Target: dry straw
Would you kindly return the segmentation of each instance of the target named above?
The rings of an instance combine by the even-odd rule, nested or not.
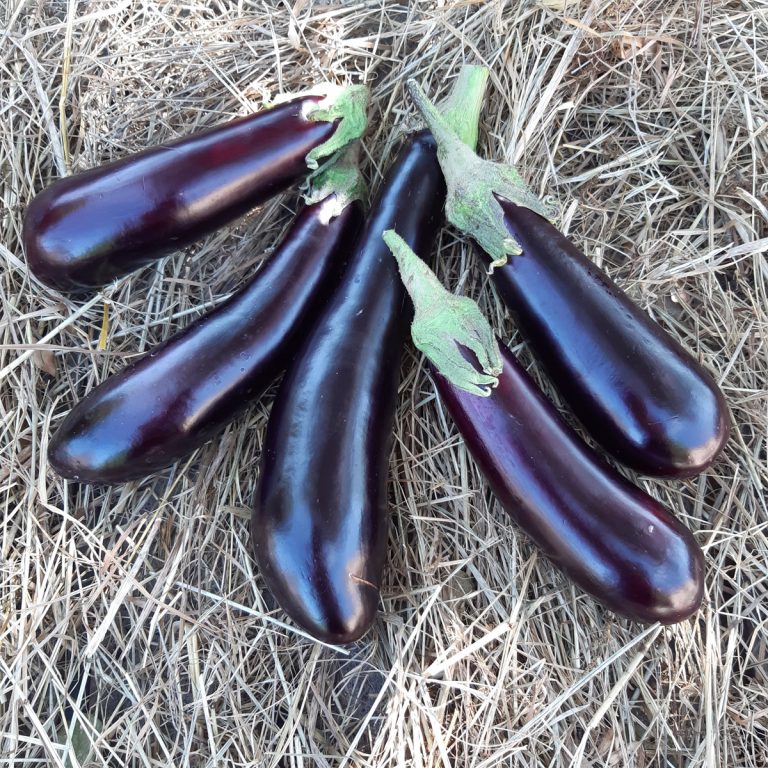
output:
[[[569,2],[390,2],[105,0],[101,2],[13,2],[0,6],[0,251],[5,265],[0,276],[0,764],[11,766],[458,766],[764,766],[768,764],[767,574],[768,182],[768,16],[761,0]],[[494,503],[411,348],[405,358],[391,471],[392,533],[379,622],[366,639],[343,654],[300,637],[270,600],[250,558],[246,523],[270,395],[190,460],[155,480],[108,489],[65,485],[45,465],[47,437],[73,402],[111,372],[222,300],[252,271],[287,224],[297,203],[291,193],[181,254],[112,285],[84,305],[42,288],[26,271],[18,239],[24,205],[49,180],[247,112],[281,91],[297,90],[318,79],[361,78],[374,88],[365,167],[374,187],[393,155],[398,129],[417,123],[403,83],[412,76],[439,99],[464,59],[493,70],[479,147],[487,156],[516,162],[534,189],[554,193],[563,204],[563,226],[652,316],[713,370],[729,399],[736,428],[723,458],[710,472],[686,483],[638,481],[693,528],[708,557],[706,604],[695,620],[671,628],[641,627],[608,614],[547,564]],[[445,229],[435,255],[440,279],[474,298],[551,394],[465,241]],[[98,350],[104,297],[110,300],[107,350]]]

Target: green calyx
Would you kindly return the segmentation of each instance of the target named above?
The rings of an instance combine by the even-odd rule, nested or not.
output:
[[[306,164],[312,170],[317,169],[321,160],[333,155],[341,149],[362,136],[367,126],[366,112],[369,94],[368,87],[361,85],[342,86],[327,84],[310,91],[307,95],[322,94],[324,98],[307,112],[307,118],[312,121],[327,122],[340,121],[333,135],[326,141],[311,150],[306,157]]]
[[[496,196],[532,210],[551,221],[558,215],[558,207],[552,198],[541,200],[530,190],[514,167],[481,159],[462,139],[444,115],[439,112],[412,78],[407,84],[411,94],[426,121],[438,144],[438,158],[447,184],[446,217],[449,222],[474,239],[492,258],[491,270],[506,263],[509,256],[517,255],[522,252],[521,246],[511,235],[505,225],[503,211]]]
[[[328,214],[328,221],[341,213],[345,207],[355,200],[365,200],[367,188],[358,166],[359,154],[359,144],[354,144],[337,153],[334,157],[311,176],[308,182],[308,188],[304,195],[305,202],[309,205],[318,203],[332,196],[333,200],[329,201]]]
[[[502,361],[497,341],[490,325],[475,302],[467,297],[454,296],[444,288],[435,275],[394,230],[388,230],[383,233],[383,239],[396,258],[402,281],[412,300],[414,307],[414,317],[411,328],[414,345],[424,354],[440,374],[458,388],[480,396],[489,396],[498,383],[498,378],[502,370]],[[471,350],[477,358],[480,370],[461,354],[459,345]]]

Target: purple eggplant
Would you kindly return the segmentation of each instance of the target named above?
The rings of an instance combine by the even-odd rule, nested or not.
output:
[[[326,642],[347,643],[362,637],[376,616],[388,534],[387,471],[392,442],[400,363],[411,312],[393,260],[380,236],[385,229],[395,226],[412,246],[428,251],[442,223],[445,188],[437,160],[435,142],[429,133],[419,132],[406,137],[395,162],[386,175],[341,283],[303,345],[280,387],[268,423],[261,463],[261,480],[252,517],[252,549],[266,584],[286,613],[313,637]],[[460,75],[449,110],[468,141],[474,141],[487,70],[467,67]]]
[[[709,374],[677,342],[626,296],[624,292],[548,221],[532,210],[500,199],[507,229],[522,246],[522,253],[494,270],[492,279],[523,334],[581,422],[602,446],[621,462],[644,474],[683,478],[697,474],[715,462],[729,435],[728,411],[723,395]]]
[[[54,182],[31,201],[24,217],[23,244],[29,268],[42,282],[57,289],[68,290],[102,285],[183,247],[227,223],[304,178],[322,160],[360,136],[365,127],[366,87],[328,88],[328,95],[309,94],[166,145],[154,147],[99,167]]]
[[[413,92],[440,145],[438,155],[448,184],[447,218],[473,237],[490,258],[492,279],[528,343],[585,428],[614,458],[636,470],[653,476],[683,478],[700,473],[715,461],[729,437],[730,421],[724,397],[708,372],[679,344],[623,293],[621,289],[550,223],[553,207],[536,199],[513,168],[481,160],[458,140],[414,83]]]
[[[415,344],[429,357],[432,376],[441,401],[455,422],[471,454],[503,508],[553,562],[577,585],[619,614],[643,622],[677,623],[689,617],[699,609],[703,593],[703,554],[690,531],[654,499],[630,483],[583,442],[540,391],[509,350],[498,342],[476,304],[468,299],[451,296],[422,262],[397,237],[386,235],[399,262],[403,279],[417,307],[412,329]]]
[[[69,413],[49,443],[48,455],[51,466],[62,476],[83,482],[118,483],[147,476],[176,462],[207,441],[256,398],[277,378],[287,365],[326,299],[332,294],[363,221],[362,186],[356,167],[340,163],[319,174],[311,200],[297,215],[285,237],[256,275],[229,300],[92,390]]]

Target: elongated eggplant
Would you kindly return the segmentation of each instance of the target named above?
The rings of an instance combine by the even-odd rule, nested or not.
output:
[[[729,435],[729,419],[724,397],[709,374],[668,334],[628,298],[626,294],[549,222],[529,209],[501,200],[505,224],[524,250],[492,273],[500,295],[515,316],[518,326],[584,426],[619,461],[645,474],[688,478],[713,464]]]
[[[362,223],[361,181],[356,168],[342,163],[323,172],[307,205],[298,214],[285,237],[256,275],[230,299],[132,364],[99,385],[71,410],[49,443],[48,455],[51,466],[62,476],[83,482],[118,483],[146,476],[172,464],[204,443],[256,398],[281,374],[326,299],[331,295]]]
[[[457,139],[415,85],[413,92],[440,144],[439,158],[448,183],[447,218],[474,238],[491,259],[492,279],[524,336],[573,411],[593,437],[620,462],[648,475],[683,478],[697,474],[713,463],[729,437],[730,421],[724,397],[710,375],[683,347],[628,298],[625,293],[548,221],[554,210],[534,197],[513,168],[481,160]]]
[[[154,147],[108,164],[56,181],[32,200],[25,214],[23,241],[28,266],[43,283],[63,291],[102,285],[204,236],[299,181],[318,166],[318,162],[360,136],[365,127],[366,88],[360,85],[343,88],[326,88],[327,94],[309,94],[166,145]]]
[[[445,190],[431,134],[421,131],[406,138],[383,182],[341,284],[304,343],[280,387],[269,420],[261,462],[261,481],[252,518],[252,548],[268,587],[287,614],[316,639],[343,644],[360,638],[375,620],[388,533],[387,477],[401,356],[408,328],[409,308],[396,266],[381,238],[381,232],[394,225],[414,248],[428,250],[439,229]],[[474,141],[487,70],[466,67],[458,79],[449,111],[467,141]]]
[[[641,622],[675,623],[690,617],[700,607],[703,591],[703,554],[690,531],[657,502],[606,464],[581,440],[539,390],[509,350],[499,343],[475,303],[449,294],[430,271],[397,237],[386,235],[396,255],[404,281],[417,307],[412,329],[415,343],[430,359],[430,370],[441,401],[453,418],[469,451],[504,509],[553,561],[581,588],[618,613]]]

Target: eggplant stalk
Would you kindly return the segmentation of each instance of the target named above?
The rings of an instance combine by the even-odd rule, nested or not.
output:
[[[521,245],[504,227],[503,213],[496,199],[497,195],[535,211],[549,220],[553,220],[559,212],[556,203],[551,197],[541,201],[526,185],[518,171],[514,167],[481,159],[462,139],[434,106],[414,80],[408,80],[408,86],[411,94],[438,143],[438,156],[447,184],[446,213],[447,220],[464,232],[470,233],[478,243],[492,258],[491,270],[506,263],[508,256],[521,253]]]

